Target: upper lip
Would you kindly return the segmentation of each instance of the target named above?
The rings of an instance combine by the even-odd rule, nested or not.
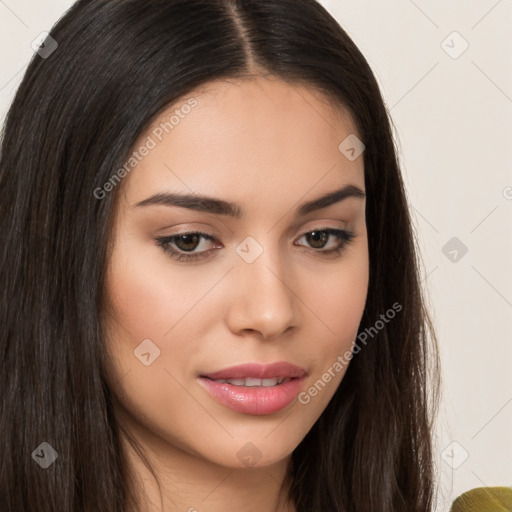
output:
[[[279,377],[290,378],[306,376],[306,370],[300,367],[287,362],[276,362],[271,364],[249,363],[230,367],[214,372],[200,375],[214,380],[221,379],[258,378],[262,379]]]

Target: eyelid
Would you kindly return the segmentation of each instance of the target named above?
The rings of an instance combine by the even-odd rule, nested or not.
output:
[[[213,241],[219,242],[216,235],[200,228],[186,227],[177,232],[167,235],[158,236],[155,240],[172,239],[179,236],[186,235],[193,235],[195,234]],[[294,238],[299,238],[314,231],[341,231],[349,233],[351,230],[344,227],[339,227],[327,226],[320,221],[320,223],[315,224],[311,227],[306,229],[303,228],[294,235]],[[335,219],[329,219],[329,221],[339,221]]]

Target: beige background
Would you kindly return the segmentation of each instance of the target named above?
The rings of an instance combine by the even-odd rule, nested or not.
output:
[[[323,5],[333,14],[363,52],[377,77],[394,123],[405,178],[423,258],[424,285],[429,297],[442,350],[444,393],[438,429],[439,510],[446,511],[452,499],[473,486],[512,485],[512,166],[509,154],[512,144],[512,30],[512,4],[511,0],[453,1],[387,0],[383,2],[364,0],[322,0]],[[0,117],[2,121],[33,52],[29,44],[42,32],[48,30],[73,2],[63,0],[0,0]],[[467,253],[462,256],[461,243],[467,247]]]

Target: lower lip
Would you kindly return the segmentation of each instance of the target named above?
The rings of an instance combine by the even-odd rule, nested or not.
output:
[[[292,402],[298,395],[305,377],[297,378],[293,378],[284,384],[268,387],[259,386],[257,387],[250,387],[238,386],[226,383],[222,384],[205,377],[200,377],[199,380],[208,392],[220,403],[238,412],[253,415],[265,415],[274,413],[280,411]]]

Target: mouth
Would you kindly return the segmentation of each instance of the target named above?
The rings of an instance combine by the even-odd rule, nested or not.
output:
[[[246,377],[248,378],[232,379],[209,379],[220,384],[225,384],[225,383],[241,387],[274,387],[288,382],[293,378],[289,377],[277,377],[265,379],[254,378],[252,377]]]
[[[205,373],[200,376],[216,380],[234,380],[239,381],[234,385],[244,385],[239,383],[242,379],[250,386],[262,385],[262,381],[267,381],[267,385],[271,386],[277,383],[269,382],[278,379],[278,384],[285,379],[303,377],[307,373],[305,369],[299,366],[283,361],[269,364],[249,363],[230,367],[210,373]]]
[[[307,374],[303,368],[284,362],[279,362],[267,365],[252,363],[228,368],[211,373],[199,375],[199,382],[212,398],[221,404],[237,412],[252,415],[267,415],[280,411],[292,403],[300,391]]]

